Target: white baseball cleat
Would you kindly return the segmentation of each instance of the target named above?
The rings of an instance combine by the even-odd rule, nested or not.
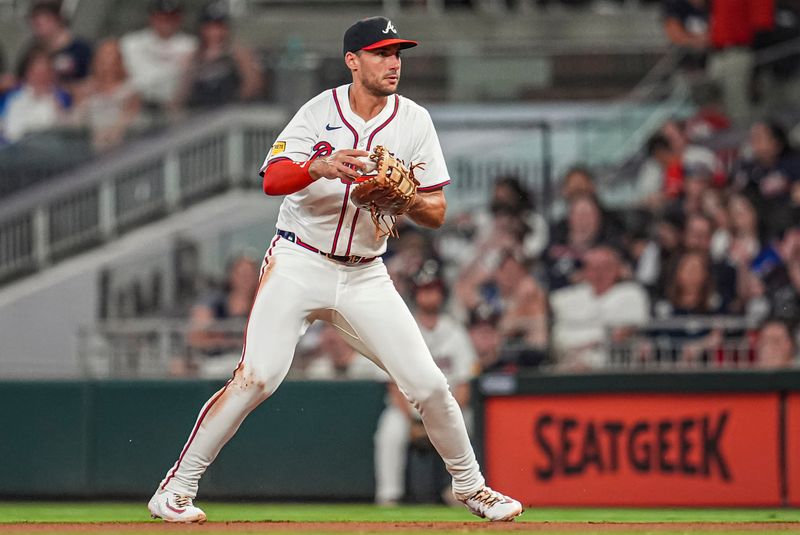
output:
[[[492,489],[487,486],[485,486],[469,497],[465,498],[458,498],[467,508],[471,513],[481,518],[486,518],[491,521],[511,521],[516,517],[523,513],[523,508],[521,503]]]
[[[162,518],[165,522],[184,523],[203,523],[207,519],[205,513],[199,508],[193,505],[192,498],[184,495],[180,495],[167,491],[157,491],[148,503],[148,508],[153,518]]]

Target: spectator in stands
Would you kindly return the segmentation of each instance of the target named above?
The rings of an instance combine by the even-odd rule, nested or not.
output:
[[[550,211],[551,219],[558,221],[563,220],[567,212],[567,207],[572,199],[579,196],[588,195],[597,198],[597,189],[593,172],[589,168],[582,165],[574,165],[565,172],[561,182],[560,195],[556,200]]]
[[[706,58],[710,42],[709,37],[709,12],[706,0],[663,0],[663,24],[665,33],[670,42],[677,47],[684,56],[680,64],[686,69],[694,71],[705,68]]]
[[[705,253],[698,251],[685,251],[675,261],[668,274],[668,280],[661,298],[654,306],[655,316],[661,320],[685,316],[713,316],[723,312],[722,299],[715,289],[710,257]],[[662,346],[665,340],[670,340],[670,345],[667,351],[662,347],[659,360],[667,359],[687,363],[694,363],[701,359],[708,360],[712,352],[720,347],[722,340],[722,333],[707,326],[698,327],[694,325],[682,323],[671,328],[664,328],[648,333],[660,341]]]
[[[631,332],[631,328],[645,324],[649,317],[649,301],[645,290],[637,282],[621,280],[623,266],[621,258],[617,250],[606,245],[600,245],[592,248],[583,255],[583,282],[557,290],[550,295],[550,302],[553,318],[552,346],[556,353],[557,366],[562,369],[576,371],[599,368],[608,364],[607,341],[622,342]]]
[[[516,354],[502,351],[503,347],[503,338],[498,327],[501,316],[500,312],[487,305],[472,310],[469,316],[468,325],[469,335],[476,352],[480,373],[516,373],[520,367]]]
[[[413,278],[414,315],[426,344],[430,350],[432,357],[447,379],[451,392],[469,421],[470,382],[477,368],[477,358],[469,336],[463,326],[443,311],[446,298],[446,289],[437,267],[427,266]],[[390,403],[380,417],[375,435],[376,503],[383,505],[395,505],[401,500],[405,492],[405,472],[408,447],[411,441],[427,441],[427,437],[418,412],[400,392],[394,384],[389,384]],[[451,493],[450,488],[439,489],[443,498]]]
[[[180,81],[182,80],[197,49],[196,38],[181,32],[183,8],[180,0],[155,0],[151,3],[148,27],[125,35],[119,40],[125,65],[133,85],[142,96],[144,103],[154,110],[163,110],[174,104],[178,95]]]
[[[712,180],[712,171],[703,164],[696,164],[694,165],[684,166],[682,174],[682,191],[680,195],[673,203],[673,209],[682,213],[684,217],[695,214],[705,215],[707,207],[707,200],[711,192]]]
[[[665,169],[664,191],[666,196],[673,199],[679,197],[682,193],[687,172],[693,169],[701,169],[705,168],[710,175],[714,187],[722,187],[725,182],[725,173],[724,168],[720,160],[712,151],[705,147],[691,143],[686,133],[686,122],[672,119],[665,122],[661,128],[661,132],[670,144],[672,158]]]
[[[200,18],[199,37],[199,46],[191,62],[191,69],[187,70],[179,97],[179,104],[194,108],[206,108],[228,104],[233,102],[250,100],[258,96],[262,88],[262,73],[254,55],[249,49],[233,41],[226,2],[216,0],[203,7]]]
[[[115,39],[109,39],[99,44],[92,62],[91,75],[76,91],[77,102],[75,112],[76,121],[90,128],[94,149],[101,151],[114,147],[122,142],[126,133],[137,118],[140,110],[140,98],[128,80],[118,43]]]
[[[689,315],[712,315],[722,312],[722,299],[716,292],[712,271],[710,257],[700,251],[692,250],[683,252],[675,261],[668,275],[668,281],[663,291],[662,298],[655,306],[656,316],[660,318]]]
[[[757,70],[759,94],[761,107],[766,113],[779,113],[787,109],[797,109],[800,103],[800,53],[790,44],[800,38],[800,3],[796,0],[775,0],[774,27],[757,33],[754,40],[755,52],[769,54],[782,51],[769,61],[761,60]]]
[[[741,289],[738,285],[737,268],[726,259],[710,264],[710,275],[714,285],[714,290],[719,299],[718,310],[722,312],[731,313],[740,311],[742,303],[737,302],[737,298]],[[686,252],[698,253],[703,256],[711,258],[711,245],[714,232],[713,222],[703,214],[693,214],[687,218],[684,230],[681,253]],[[672,266],[677,266],[681,258],[676,258],[671,261]],[[662,295],[666,291],[662,286]]]
[[[31,46],[46,50],[50,55],[56,76],[56,82],[62,87],[70,91],[80,82],[88,76],[92,55],[92,47],[90,43],[73,35],[66,20],[61,12],[61,2],[54,0],[34,2],[30,10],[28,20],[33,37],[33,42]]]
[[[797,343],[788,324],[784,321],[773,319],[764,323],[759,331],[756,349],[756,365],[761,368],[771,369],[791,367],[796,364],[797,352]]]
[[[774,21],[774,2],[770,0],[728,0],[711,2],[711,15],[710,38],[713,51],[708,64],[708,72],[710,77],[719,84],[722,89],[725,106],[728,113],[736,122],[741,123],[749,118],[751,106],[750,88],[755,58],[752,48],[757,31],[772,29]]]
[[[576,281],[579,260],[586,251],[600,243],[616,243],[618,236],[614,236],[606,223],[602,210],[595,197],[588,195],[579,195],[572,198],[568,206],[567,220],[556,225],[551,233],[551,242],[545,254],[545,260],[547,264],[549,284],[551,290],[562,288]]]
[[[507,346],[510,342],[520,347],[521,352],[527,350],[524,360],[529,364],[537,364],[546,349],[548,338],[548,311],[546,294],[534,277],[529,274],[528,263],[522,255],[509,252],[500,261],[494,276],[494,284],[499,298],[498,307],[501,311],[501,317],[498,326]]]
[[[754,200],[758,213],[765,225],[764,230],[767,238],[774,238],[789,221],[789,213],[792,208],[792,195],[795,190],[800,190],[800,155],[793,151],[784,128],[773,121],[758,121],[750,129],[749,143],[752,154],[751,159],[744,159],[737,163],[733,176],[733,185],[736,190],[742,191]]]
[[[745,195],[734,194],[729,197],[727,205],[728,219],[730,223],[730,233],[726,251],[726,255],[731,264],[738,266],[745,266],[748,270],[751,263],[761,251],[761,244],[762,240],[757,213],[751,201]]]
[[[304,379],[315,380],[364,380],[387,381],[389,377],[376,364],[353,349],[344,338],[337,327],[329,323],[324,323],[319,330],[318,339],[320,354],[308,364],[304,374]]]
[[[712,82],[696,83],[692,90],[692,98],[697,106],[695,113],[687,119],[685,129],[687,138],[695,143],[703,142],[718,133],[730,128],[731,122],[722,102],[722,92],[718,85]]]
[[[408,302],[412,302],[413,277],[422,270],[424,265],[429,262],[437,266],[440,262],[430,235],[418,227],[413,226],[401,220],[400,233],[399,238],[395,240],[390,240],[389,249],[384,257],[387,269],[398,292]]]
[[[652,235],[638,255],[632,255],[635,261],[634,271],[636,280],[647,288],[652,297],[659,291],[659,283],[663,275],[663,268],[680,248],[684,222],[683,214],[675,212],[667,212],[652,223]]]
[[[247,255],[235,257],[226,268],[226,279],[223,287],[205,296],[192,308],[190,318],[191,331],[188,335],[188,344],[193,353],[192,357],[200,357],[199,362],[184,363],[183,370],[178,362],[173,367],[173,373],[181,375],[193,371],[187,367],[196,364],[200,377],[219,378],[229,376],[241,354],[242,338],[241,331],[230,326],[221,329],[217,324],[226,320],[245,320],[249,314],[259,284],[259,267],[257,262]]]
[[[513,229],[512,232],[520,234],[522,251],[526,257],[535,258],[541,254],[548,242],[549,231],[546,220],[535,211],[533,196],[523,184],[519,177],[511,175],[497,177],[494,181],[494,186],[488,212],[484,211],[477,213],[475,220],[475,224],[477,232],[476,243],[477,254],[482,254],[488,242],[494,241],[498,231],[503,234],[503,229]]]
[[[752,263],[753,272],[760,282],[760,292],[768,301],[769,313],[773,318],[796,322],[800,316],[800,210],[794,210],[794,222],[782,231],[780,237],[762,251]]]
[[[662,133],[657,132],[648,139],[646,146],[647,159],[638,172],[636,188],[636,202],[642,207],[656,213],[660,213],[664,208],[667,202],[667,197],[665,193],[665,186],[668,175],[678,174],[680,166],[680,155],[671,145],[668,138]]]
[[[542,359],[547,342],[548,316],[546,296],[541,286],[529,272],[528,262],[517,249],[510,248],[503,250],[497,250],[467,268],[457,283],[458,296],[465,310],[469,312],[480,307],[488,307],[498,312],[500,316],[498,327],[505,343],[515,345],[520,351],[520,358],[526,360],[528,364],[535,365]]]
[[[71,103],[69,95],[55,84],[55,75],[48,51],[32,47],[28,52],[22,63],[22,85],[7,95],[3,117],[3,138],[10,142],[17,142],[29,133],[45,130],[56,126],[62,122]]]

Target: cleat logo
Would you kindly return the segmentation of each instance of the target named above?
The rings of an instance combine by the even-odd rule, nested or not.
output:
[[[166,505],[166,507],[170,510],[178,514],[182,514],[187,510],[184,508],[179,508],[173,507],[167,500]]]

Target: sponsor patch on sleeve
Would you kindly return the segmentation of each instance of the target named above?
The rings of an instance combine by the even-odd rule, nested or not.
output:
[[[286,142],[284,141],[276,141],[272,147],[270,152],[270,156],[274,156],[281,153],[285,151],[286,147]]]

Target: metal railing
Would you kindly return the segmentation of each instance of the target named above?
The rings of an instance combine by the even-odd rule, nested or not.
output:
[[[694,369],[735,369],[756,367],[758,360],[754,334],[758,324],[741,317],[713,316],[685,316],[666,319],[652,320],[647,324],[629,331],[624,338],[615,340],[612,333],[608,334],[605,350],[608,356],[608,367],[614,369],[636,370],[641,369],[675,370]]]
[[[227,320],[199,326],[186,320],[157,318],[151,319],[111,320],[80,329],[77,335],[79,365],[86,377],[105,378],[140,378],[174,376],[209,376],[208,370],[216,367],[218,363],[225,362],[221,375],[230,375],[241,353],[245,320]]]
[[[123,150],[99,159],[61,177],[6,199],[0,206],[0,281],[31,271],[44,268],[56,260],[114,238],[121,233],[196,202],[214,193],[231,187],[256,185],[259,181],[256,172],[269,146],[286,120],[285,112],[274,108],[261,107],[250,109],[236,108],[192,119],[184,126],[128,146]]]
[[[0,202],[0,283],[46,267],[53,262],[111,240],[123,233],[232,187],[256,187],[261,184],[257,172],[267,150],[286,121],[286,112],[272,107],[228,108],[215,113],[194,117],[185,124],[131,144],[45,183],[32,187]],[[454,210],[472,207],[489,193],[494,176],[507,172],[519,174],[535,191],[542,207],[550,207],[554,191],[553,172],[577,160],[586,163],[610,163],[613,156],[609,146],[624,141],[650,111],[631,109],[589,119],[543,120],[499,120],[495,117],[478,118],[470,121],[446,120],[437,121],[440,132],[470,128],[485,132],[489,127],[510,132],[528,131],[526,140],[516,148],[492,155],[473,153],[450,157],[449,163],[458,179],[448,193]]]
[[[230,375],[240,357],[245,324],[243,319],[227,320],[198,325],[184,319],[147,319],[110,320],[80,329],[77,336],[79,362],[85,376],[101,378],[141,378],[173,375],[201,377],[225,377]],[[590,351],[604,351],[607,356],[602,365],[593,367],[571,367],[557,361],[539,366],[542,372],[635,371],[733,370],[760,367],[754,335],[756,325],[740,317],[711,316],[674,318],[669,320],[653,320],[646,325],[632,329],[624,339],[614,341],[610,332],[608,339],[598,347],[591,347]],[[791,362],[786,366],[796,366],[798,362]]]

